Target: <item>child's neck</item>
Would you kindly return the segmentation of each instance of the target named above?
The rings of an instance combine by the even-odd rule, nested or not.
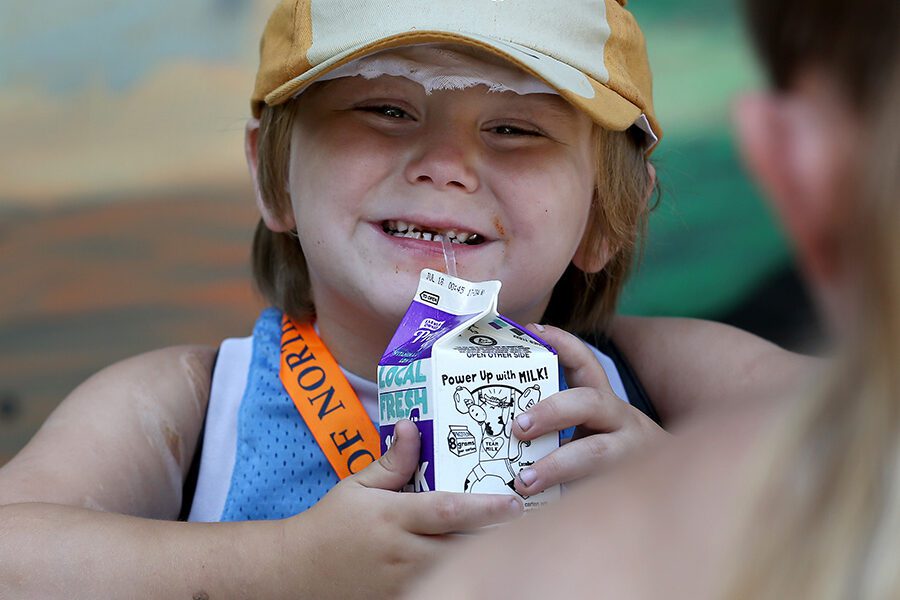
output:
[[[320,337],[336,360],[342,368],[369,381],[375,381],[378,363],[399,323],[373,323],[373,319],[354,314],[350,311],[343,311],[334,307],[317,310],[316,323]]]

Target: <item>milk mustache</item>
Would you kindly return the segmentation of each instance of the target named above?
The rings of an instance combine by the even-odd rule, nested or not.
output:
[[[378,382],[381,444],[383,453],[391,444],[396,422],[407,417],[417,425],[421,439],[420,464],[406,491],[440,491],[517,494],[512,486],[518,473],[558,447],[558,433],[549,434],[530,442],[520,441],[511,434],[513,418],[559,390],[557,353],[544,341],[497,313],[497,299],[501,285],[498,280],[475,283],[425,268],[422,273],[415,297],[378,365]],[[543,505],[559,496],[558,485],[523,500],[526,510]]]

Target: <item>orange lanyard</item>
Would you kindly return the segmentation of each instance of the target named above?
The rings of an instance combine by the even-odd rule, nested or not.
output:
[[[337,363],[309,322],[298,324],[285,315],[282,320],[281,355],[280,378],[292,401],[340,479],[358,472],[380,456],[380,438],[377,430]]]

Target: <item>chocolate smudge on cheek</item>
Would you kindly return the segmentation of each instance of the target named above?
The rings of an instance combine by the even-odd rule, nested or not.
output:
[[[492,221],[493,225],[498,237],[503,238],[506,234],[505,229],[502,224],[499,216],[495,216]]]

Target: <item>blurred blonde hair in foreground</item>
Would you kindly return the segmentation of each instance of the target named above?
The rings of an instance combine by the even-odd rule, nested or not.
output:
[[[840,240],[842,256],[853,263],[859,285],[855,299],[859,319],[844,347],[844,355],[818,394],[797,406],[769,444],[762,464],[756,518],[748,520],[750,531],[730,596],[751,599],[770,598],[863,599],[900,598],[900,375],[900,143],[900,54],[896,35],[900,28],[897,2],[824,3],[807,0],[788,2],[747,1],[753,32],[776,88],[788,88],[801,69],[816,68],[835,81],[861,124],[863,156],[856,157],[859,172],[850,196],[846,236]],[[763,33],[776,13],[783,24]],[[804,30],[816,39],[805,45]]]

